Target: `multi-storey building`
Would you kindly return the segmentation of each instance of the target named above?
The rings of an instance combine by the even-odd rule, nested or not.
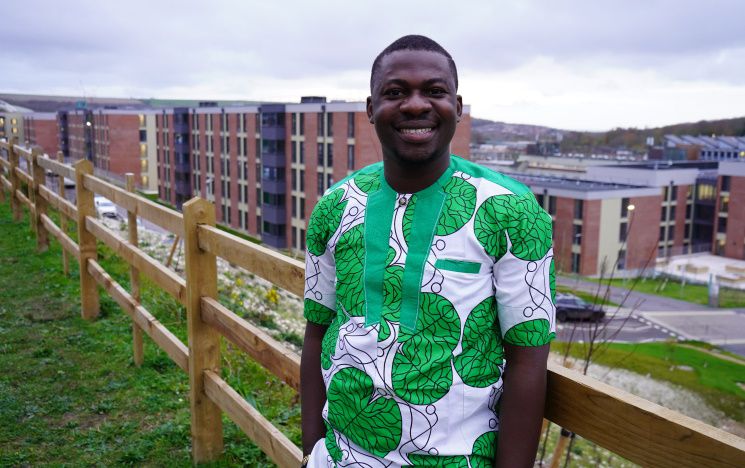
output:
[[[55,113],[28,113],[23,115],[24,134],[27,142],[33,145],[37,145],[41,147],[45,153],[54,158],[59,148],[57,130],[57,117]]]
[[[732,258],[745,259],[745,161],[727,161],[720,163],[716,187],[716,231],[714,237],[714,250],[716,254]]]
[[[2,112],[0,115],[0,138],[4,138],[8,140],[15,137],[19,143],[25,142],[25,138],[23,120],[23,114],[19,112]]]
[[[158,112],[156,123],[159,173],[159,196],[177,207],[196,194],[216,203],[218,222],[259,237],[269,246],[304,250],[307,220],[318,199],[329,187],[355,170],[382,159],[381,149],[373,127],[368,121],[364,102],[327,102],[321,97],[304,98],[299,104],[264,104],[255,106],[179,108]],[[470,134],[470,110],[467,105],[452,144],[452,152],[468,157]]]
[[[134,174],[137,186],[144,190],[155,191],[157,186],[157,178],[155,174],[157,167],[154,138],[155,134],[155,115],[153,111],[128,109],[80,109],[58,112],[56,121],[58,140],[58,146],[68,161],[86,159],[92,162],[96,171],[120,180],[124,174],[130,172]]]
[[[740,158],[745,158],[745,137],[725,136],[712,136],[672,135],[665,135],[661,155],[662,159],[715,160],[736,160]]]
[[[662,201],[660,190],[656,188],[614,183],[591,181],[546,175],[530,175],[523,172],[508,173],[498,167],[494,168],[530,186],[539,204],[551,215],[553,222],[554,260],[557,271],[570,272],[588,276],[609,275],[613,270],[615,276],[634,275],[654,266],[658,249],[656,225]]]

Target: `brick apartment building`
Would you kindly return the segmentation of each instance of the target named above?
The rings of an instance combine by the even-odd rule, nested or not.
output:
[[[56,124],[57,144],[68,162],[86,159],[92,162],[95,169],[110,177],[122,179],[123,174],[130,172],[135,175],[136,185],[144,190],[155,191],[157,187],[157,167],[154,138],[155,130],[155,113],[149,110],[129,109],[79,109],[58,112],[56,116]]]
[[[17,112],[0,112],[0,137],[9,140],[14,137],[17,138],[17,142],[25,142],[25,137],[23,119],[23,113]]]
[[[44,152],[54,159],[59,148],[57,121],[57,115],[54,113],[38,113],[29,113],[23,114],[23,120],[25,141],[33,145],[41,146]]]
[[[714,253],[735,259],[745,259],[745,161],[726,161],[720,163],[717,181],[716,212],[716,230],[714,236]]]
[[[381,149],[373,127],[368,121],[364,102],[325,102],[325,98],[304,98],[300,104],[263,104],[259,106],[180,108],[162,110],[156,115],[159,193],[161,198],[177,206],[198,194],[216,204],[218,222],[261,238],[266,244],[278,248],[304,249],[307,220],[320,195],[329,187],[355,170],[382,159]],[[453,141],[452,152],[469,157],[470,127],[470,109],[467,105]]]

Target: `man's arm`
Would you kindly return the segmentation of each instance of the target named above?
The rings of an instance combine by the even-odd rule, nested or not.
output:
[[[303,455],[310,454],[316,442],[325,436],[326,429],[322,416],[322,410],[326,400],[326,393],[321,371],[321,343],[328,326],[307,322],[301,360],[300,374],[301,418]]]
[[[506,363],[503,391],[500,403],[499,417],[500,421],[499,428],[497,459],[497,468],[532,467],[535,460],[544,410],[546,388],[547,360],[549,349],[549,344],[537,347],[518,346],[505,343]]]

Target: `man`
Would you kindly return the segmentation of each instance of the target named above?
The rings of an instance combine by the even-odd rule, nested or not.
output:
[[[554,336],[553,273],[550,217],[540,208],[530,190],[518,182],[450,154],[450,144],[462,112],[456,67],[448,51],[424,36],[404,36],[382,51],[373,64],[367,112],[383,148],[383,162],[364,168],[329,189],[316,206],[310,220],[307,237],[305,316],[308,320],[301,363],[301,389],[304,461],[309,467],[344,466],[382,467],[399,466],[509,466],[533,466],[543,413],[548,345]]]

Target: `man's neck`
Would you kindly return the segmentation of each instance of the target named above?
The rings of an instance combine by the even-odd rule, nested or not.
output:
[[[435,159],[418,163],[410,163],[404,162],[399,159],[390,157],[384,157],[384,175],[387,183],[398,193],[413,193],[418,192],[434,184],[447,169],[450,164],[450,155],[448,154]]]

